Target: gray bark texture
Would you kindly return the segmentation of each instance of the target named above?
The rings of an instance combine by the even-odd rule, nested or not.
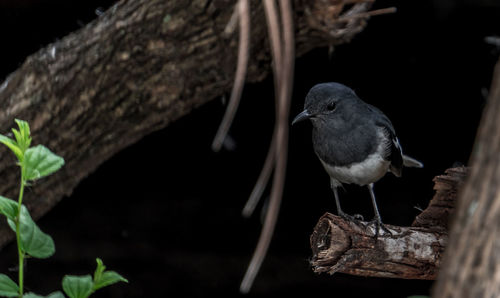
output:
[[[237,31],[230,35],[224,31],[233,13],[235,1],[213,0],[172,1],[156,0],[128,0],[119,2],[86,26],[58,41],[48,45],[32,55],[0,85],[0,133],[7,133],[14,124],[14,117],[30,122],[35,144],[42,143],[66,160],[66,164],[61,171],[33,185],[25,196],[25,203],[36,220],[65,196],[69,196],[78,183],[114,154],[152,132],[162,128],[201,105],[228,92],[232,87],[237,55]],[[368,16],[358,16],[370,7],[371,3],[358,3],[344,11],[342,1],[305,1],[295,0],[294,4],[296,29],[296,51],[299,56],[316,47],[339,44],[348,41],[365,26]],[[271,69],[265,18],[259,1],[251,1],[251,54],[246,81],[255,82],[266,77]],[[13,198],[17,196],[19,173],[14,160],[5,148],[0,148],[0,194]],[[12,237],[5,226],[0,226],[0,248]],[[335,19],[350,13],[345,19]]]
[[[319,221],[311,238],[311,243],[313,247],[313,259],[311,264],[315,273],[326,272],[330,274],[340,272],[354,275],[376,277],[415,279],[434,279],[440,262],[440,257],[444,250],[447,238],[446,233],[433,232],[424,228],[412,227],[403,227],[384,225],[392,234],[384,232],[375,239],[375,225],[365,225],[348,222],[337,216],[327,213]]]
[[[375,277],[382,277],[412,279],[435,279],[441,264],[448,237],[447,228],[449,215],[453,213],[457,194],[467,176],[468,169],[464,167],[449,168],[445,174],[434,178],[436,192],[428,207],[420,213],[410,227],[405,227],[385,225],[391,232],[380,231],[381,234],[375,237],[375,225],[366,223],[356,224],[345,220],[338,216],[327,213],[320,218],[310,238],[312,253],[311,265],[315,273],[325,272],[332,274],[339,272],[355,275]]]
[[[433,291],[433,297],[500,297],[500,136],[500,60],[495,68],[487,104],[483,113],[470,162],[471,166],[471,172],[458,199],[455,216],[452,221],[448,247],[446,251],[442,269],[439,274],[438,279]]]

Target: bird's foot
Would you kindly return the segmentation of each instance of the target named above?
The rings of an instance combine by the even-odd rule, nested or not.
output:
[[[375,239],[377,239],[379,234],[380,229],[382,229],[384,232],[390,234],[388,235],[392,235],[392,233],[382,222],[380,218],[376,217],[374,219],[369,222],[368,221],[368,225],[375,225]]]
[[[360,214],[354,214],[353,216],[356,220],[360,221],[364,221],[364,217]]]
[[[349,215],[343,212],[339,212],[339,216],[348,221],[353,222],[358,225],[360,225],[363,220],[364,220],[363,216],[359,214],[355,214],[354,216]]]

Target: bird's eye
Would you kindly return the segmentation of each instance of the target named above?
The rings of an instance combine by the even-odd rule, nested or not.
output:
[[[335,110],[336,106],[336,102],[332,102],[334,101],[330,102],[327,106],[327,110],[330,111],[331,111]]]

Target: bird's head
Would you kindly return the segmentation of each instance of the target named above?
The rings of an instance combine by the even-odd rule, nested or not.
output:
[[[358,97],[351,88],[339,83],[332,82],[330,83],[323,83],[313,86],[306,96],[304,107],[304,110],[296,116],[292,122],[292,125],[306,119],[312,119],[313,124],[317,121],[327,121],[330,119],[337,118],[338,114],[345,114],[344,112],[349,111],[351,106]]]

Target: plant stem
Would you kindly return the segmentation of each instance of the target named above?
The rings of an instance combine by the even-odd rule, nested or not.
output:
[[[20,229],[20,220],[21,210],[25,184],[26,183],[24,178],[22,174],[18,202],[18,211],[15,223],[16,225],[16,237],[18,252],[19,263],[18,272],[19,297],[21,298],[23,295],[23,289],[24,259],[25,255],[21,248]]]

